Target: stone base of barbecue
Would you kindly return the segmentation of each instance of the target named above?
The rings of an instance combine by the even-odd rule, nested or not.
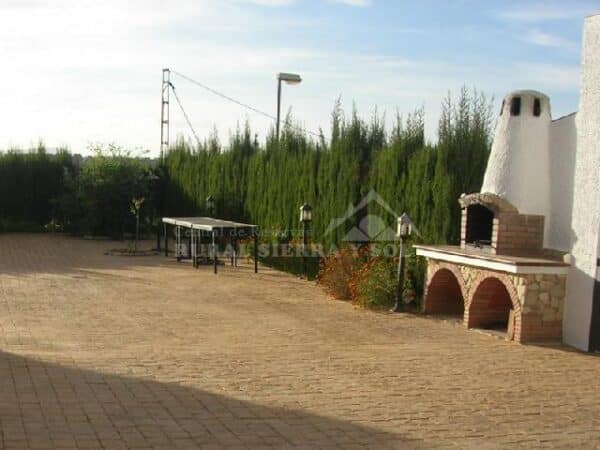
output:
[[[566,288],[567,265],[558,261],[547,261],[535,260],[541,265],[537,266],[519,264],[523,258],[513,258],[513,265],[505,257],[496,263],[492,257],[487,259],[475,258],[471,261],[464,261],[456,257],[456,249],[452,255],[439,251],[441,259],[435,259],[436,248],[418,246],[417,253],[428,258],[427,278],[422,311],[427,314],[457,315],[462,316],[466,328],[500,329],[507,332],[507,338],[520,342],[560,341],[562,336],[562,324],[563,310]]]

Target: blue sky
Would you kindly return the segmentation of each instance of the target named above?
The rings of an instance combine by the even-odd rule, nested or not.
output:
[[[281,0],[172,0],[93,1],[85,0],[0,0],[0,56],[5,63],[0,79],[4,87],[1,119],[0,150],[12,146],[26,147],[41,138],[49,146],[68,145],[74,152],[84,152],[90,142],[114,142],[125,147],[149,149],[155,155],[159,147],[160,93],[161,68],[170,67],[267,112],[275,113],[276,86],[275,73],[285,71],[301,73],[305,81],[298,86],[284,86],[283,108],[308,128],[329,130],[330,113],[335,100],[339,95],[347,112],[355,105],[361,115],[368,118],[376,109],[391,119],[397,111],[404,114],[424,105],[428,139],[435,140],[440,103],[448,91],[457,92],[461,86],[475,87],[494,98],[496,109],[504,94],[514,89],[533,88],[550,94],[554,118],[577,110],[581,35],[584,16],[600,12],[600,0],[564,1],[501,1]],[[249,120],[261,139],[272,124],[265,118],[228,103],[174,76],[173,81],[198,133],[204,138],[215,126],[223,142],[238,122]],[[172,135],[191,136],[177,107],[172,104]]]

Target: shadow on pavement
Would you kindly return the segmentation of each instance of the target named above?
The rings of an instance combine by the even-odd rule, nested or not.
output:
[[[0,410],[1,448],[96,448],[192,448],[284,448],[301,446],[307,448],[415,448],[416,441],[409,445],[399,436],[358,424],[276,406],[265,406],[177,384],[103,373],[36,360],[10,353],[0,352]]]

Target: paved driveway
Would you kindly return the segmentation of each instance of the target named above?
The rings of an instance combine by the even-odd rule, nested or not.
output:
[[[224,267],[216,277],[209,268],[193,269],[158,256],[133,258],[103,255],[105,250],[118,244],[44,235],[0,235],[0,448],[293,448],[529,448],[543,446],[563,448],[597,448],[600,441],[600,358],[559,348],[521,346],[475,332],[467,332],[455,324],[420,317],[366,312],[327,298],[315,285],[269,269],[255,275],[248,266],[234,270]]]

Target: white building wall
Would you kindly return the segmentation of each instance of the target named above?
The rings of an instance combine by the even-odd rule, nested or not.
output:
[[[539,214],[548,217],[550,213],[550,171],[549,146],[551,114],[548,96],[536,91],[516,91],[506,96],[502,114],[499,119],[481,191],[483,193],[491,193],[501,196],[510,202],[523,214]],[[512,97],[521,97],[521,110],[519,116],[510,116],[510,105]],[[535,98],[539,98],[541,102],[541,115],[537,117],[533,115],[533,106]],[[545,245],[547,239],[549,223],[546,219]]]
[[[599,242],[600,216],[600,16],[594,16],[586,19],[584,23],[584,32],[580,105],[576,120],[577,126],[577,153],[575,165],[575,177],[573,201],[572,232],[574,240],[572,252],[573,260],[567,284],[567,294],[563,324],[564,342],[583,350],[588,350],[593,297],[594,281],[596,275]]]
[[[550,128],[550,140],[549,144],[550,160],[550,215],[545,219],[548,223],[547,232],[546,247],[570,253],[573,242],[573,234],[571,226],[572,218],[574,176],[577,145],[576,113],[569,115],[552,122]]]

